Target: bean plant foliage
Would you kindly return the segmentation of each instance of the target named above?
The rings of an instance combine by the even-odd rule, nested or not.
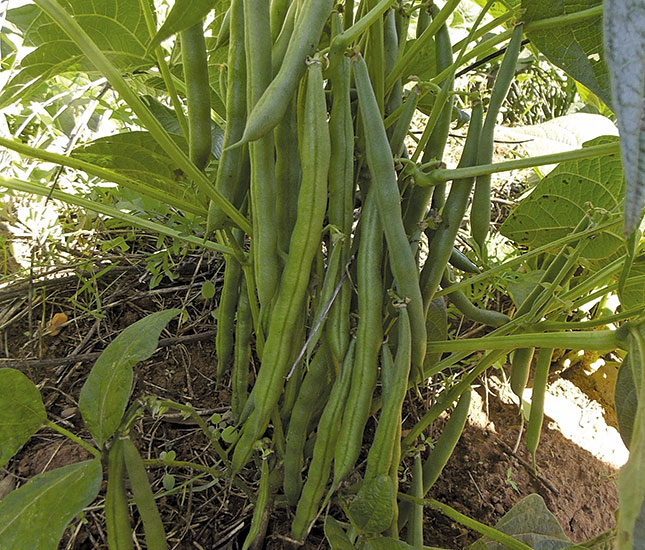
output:
[[[543,420],[543,399],[554,349],[612,351],[624,357],[615,391],[620,432],[632,455],[619,477],[620,503],[617,529],[582,546],[626,550],[645,546],[643,518],[645,507],[644,261],[640,228],[645,192],[643,153],[645,16],[642,3],[631,0],[538,1],[318,0],[178,0],[167,10],[148,0],[37,0],[8,8],[1,19],[3,80],[0,115],[32,105],[53,83],[99,81],[115,96],[121,131],[76,144],[61,155],[26,134],[0,135],[0,147],[39,166],[52,163],[89,183],[85,194],[46,185],[36,171],[21,171],[16,161],[0,175],[0,185],[9,192],[51,197],[183,244],[223,254],[225,269],[216,317],[217,389],[229,392],[234,426],[218,434],[189,406],[148,396],[132,398],[133,368],[154,353],[162,330],[182,314],[179,309],[153,313],[125,329],[97,359],[77,399],[91,442],[49,418],[37,387],[19,370],[0,368],[0,466],[4,466],[39,429],[55,430],[85,448],[94,458],[35,476],[0,500],[0,549],[54,550],[69,523],[95,501],[107,479],[103,509],[109,550],[134,548],[129,504],[136,505],[149,550],[171,548],[130,426],[139,417],[172,409],[194,418],[219,458],[208,470],[224,486],[255,470],[259,481],[252,520],[242,548],[261,548],[272,508],[287,508],[293,545],[305,543],[314,525],[321,525],[331,549],[423,548],[423,507],[429,507],[482,534],[472,550],[575,548],[537,494],[524,499],[492,528],[426,496],[448,460],[464,428],[473,383],[486,371],[504,366],[520,402],[532,368],[534,385],[525,443],[534,460]],[[615,113],[621,137],[593,135],[579,148],[493,163],[494,136],[509,91],[529,59],[549,59],[551,70],[584,86],[584,98]],[[491,222],[491,175],[512,170],[558,165],[532,188],[499,227]],[[402,433],[402,406],[430,381],[437,392],[421,418]],[[451,303],[484,336],[450,339],[446,302]],[[485,309],[472,291],[492,287],[508,295],[506,312]],[[446,410],[451,416],[437,440],[425,446],[426,429]],[[461,128],[458,166],[448,168],[448,136]],[[118,201],[97,200],[95,188],[116,184]],[[492,253],[503,238],[518,252],[501,261]],[[615,311],[588,306],[613,294],[622,302]],[[467,76],[482,65],[488,70],[485,80]],[[373,434],[364,430],[371,415],[378,419]],[[164,467],[187,466],[165,455]]]

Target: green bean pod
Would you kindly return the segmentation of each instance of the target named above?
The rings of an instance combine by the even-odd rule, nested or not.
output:
[[[238,261],[233,256],[228,256],[225,261],[223,284],[218,307],[217,316],[216,350],[217,364],[217,382],[220,383],[233,353],[235,328],[234,323],[238,300],[238,296],[240,283],[241,267]]]
[[[421,283],[426,311],[438,288],[446,266],[451,255],[459,228],[467,209],[468,202],[474,181],[472,177],[453,181],[449,195],[442,213],[442,218],[432,240],[429,244],[429,252],[421,274]],[[469,129],[459,165],[461,167],[473,165],[476,160],[482,121],[482,104],[476,101],[473,105]]]
[[[123,455],[123,447],[120,439],[115,438],[108,454],[108,473],[107,490],[104,508],[108,546],[109,550],[134,550],[130,520],[127,495],[125,485],[125,467]]]
[[[239,422],[248,397],[249,374],[251,357],[251,337],[253,329],[253,323],[248,290],[245,276],[239,283],[239,296],[237,304],[237,310],[235,332],[234,352],[231,387],[231,405],[234,421]]]
[[[410,369],[411,337],[409,318],[405,307],[400,307],[398,322],[399,326],[396,357],[393,361],[388,345],[383,345],[381,354],[382,394],[383,403],[380,414],[379,420],[368,455],[365,479],[367,480],[390,473],[395,446],[401,442],[395,440],[398,426],[402,423],[401,414],[403,404],[408,387],[408,380]]]
[[[223,140],[223,148],[219,161],[215,186],[217,190],[237,207],[239,207],[248,188],[248,176],[245,172],[245,165],[249,163],[246,158],[246,148],[227,149],[228,145],[237,142],[241,137],[245,126],[247,106],[246,95],[246,51],[244,43],[244,19],[243,0],[232,0],[229,10],[230,16],[229,32],[230,36],[227,63],[226,123]],[[211,201],[207,226],[207,235],[223,226],[227,218],[223,211]]]
[[[142,458],[130,438],[122,439],[124,461],[127,471],[134,500],[143,523],[147,550],[167,550],[166,536],[161,518],[148,479],[146,470]]]
[[[356,85],[366,139],[366,155],[378,206],[379,213],[389,252],[390,267],[396,283],[397,291],[402,299],[409,300],[408,309],[412,331],[412,363],[416,370],[421,371],[425,357],[426,337],[425,316],[415,257],[410,248],[402,220],[399,190],[389,143],[375,96],[371,86],[366,64],[359,54],[353,64]]]
[[[306,106],[303,123],[303,139],[300,150],[303,175],[298,201],[298,214],[289,249],[289,253],[271,315],[268,335],[263,351],[262,364],[252,391],[254,411],[244,425],[240,439],[235,447],[232,470],[235,474],[247,463],[254,445],[267,427],[271,413],[278,401],[283,387],[284,379],[290,367],[292,333],[298,318],[293,313],[303,308],[313,260],[320,246],[320,241],[327,203],[327,181],[330,153],[329,134],[321,64],[316,60],[309,65],[306,92]]]
[[[252,251],[256,285],[261,309],[261,318],[264,323],[276,291],[280,272],[276,228],[276,194],[274,141],[271,133],[249,145],[249,151],[251,170],[250,193],[250,205],[253,227]],[[244,0],[244,10],[248,108],[253,109],[271,81],[271,44],[269,17],[269,4],[264,0]]]
[[[303,487],[291,528],[292,538],[296,540],[303,540],[306,536],[311,524],[315,517],[324,494],[331,469],[331,464],[334,456],[343,410],[346,404],[350,387],[355,354],[356,342],[352,340],[333,386],[328,400],[323,411],[318,424],[312,459],[308,470],[307,479]]]
[[[383,230],[374,193],[372,189],[368,194],[361,216],[357,274],[359,321],[357,331],[356,357],[354,363],[350,392],[344,412],[334,459],[334,486],[338,485],[350,472],[354,466],[361,449],[363,432],[369,416],[372,394],[376,384],[378,369],[378,355],[383,333],[382,323],[383,285],[381,274],[382,268]]]
[[[550,366],[553,353],[553,348],[541,348],[537,352],[530,411],[526,435],[526,442],[527,448],[532,456],[533,467],[536,471],[536,452],[540,437],[544,414],[544,404]]]
[[[461,396],[457,404],[443,430],[423,465],[423,495],[426,495],[439,477],[453,452],[456,445],[463,431],[466,422],[471,399],[471,390],[467,389]],[[399,518],[399,527],[402,527],[410,517],[412,512],[412,508],[409,503],[401,504],[401,510]]]
[[[273,43],[276,40],[281,30],[286,19],[286,15],[290,6],[293,2],[290,0],[271,0],[270,7],[270,18],[271,36]]]
[[[241,550],[248,550],[256,539],[258,538],[263,530],[262,526],[264,522],[264,517],[271,498],[270,483],[270,471],[268,461],[266,459],[262,461],[260,485],[252,516],[251,526]]]
[[[283,61],[288,46],[295,26],[298,1],[291,1],[291,2],[285,15],[284,22],[278,36],[275,40],[272,49],[272,72],[274,76],[277,74]]]
[[[466,273],[477,274],[481,272],[480,270],[465,254],[455,247],[453,247],[449,261],[450,265]]]
[[[275,169],[276,177],[276,213],[278,248],[282,256],[286,257],[292,232],[297,216],[297,203],[292,199],[298,195],[301,177],[302,173],[298,153],[298,136],[296,114],[296,102],[294,97],[289,108],[281,121],[277,126],[274,133],[276,153]]]
[[[434,188],[417,186],[412,187],[404,203],[404,226],[407,233],[411,234],[418,223],[424,218],[430,197],[432,196],[434,209],[439,212],[445,201],[445,183]],[[423,152],[422,163],[442,159],[450,128],[454,98],[450,95],[445,102],[433,131],[430,136]],[[443,24],[438,31],[434,41],[435,57],[438,70],[443,70],[453,64],[452,46],[447,25]],[[419,23],[428,27],[429,19],[422,18],[422,13],[428,13],[422,9],[419,18]],[[454,77],[451,75],[447,82],[442,83],[451,91],[453,87]],[[438,13],[436,6],[432,8]]]
[[[402,156],[405,146],[405,139],[410,128],[411,122],[416,110],[419,98],[419,94],[416,87],[409,92],[409,93],[403,105],[403,109],[399,118],[394,126],[389,139],[392,154],[395,158]]]
[[[272,130],[282,118],[297,87],[299,81],[306,69],[306,58],[314,53],[325,23],[331,12],[333,5],[333,0],[304,0],[296,20],[294,30],[289,41],[281,66],[277,74],[250,113],[242,139],[237,145],[257,140]]]
[[[313,358],[303,381],[291,414],[286,439],[283,485],[288,504],[295,507],[298,502],[303,485],[302,472],[304,461],[303,452],[308,433],[308,427],[315,408],[314,403],[318,400],[323,399],[325,393],[324,389],[330,386],[332,370],[327,350],[322,345]]]
[[[329,206],[328,211],[329,223],[339,229],[343,235],[342,269],[348,264],[351,251],[351,239],[354,204],[354,130],[352,118],[350,87],[351,70],[349,58],[344,57],[331,72],[330,77],[332,88],[332,102],[329,125],[330,129],[331,151],[329,174]],[[330,350],[338,364],[345,355],[349,339],[349,326],[351,298],[352,292],[350,282],[345,281],[329,312],[328,320],[326,324],[326,335]],[[332,31],[341,32],[340,16],[336,13],[332,20]]]
[[[519,24],[514,30],[494,83],[486,117],[482,130],[477,158],[477,164],[488,164],[492,162],[492,158],[494,146],[494,131],[499,111],[514,78],[517,61],[522,45],[523,24]],[[491,192],[491,175],[477,176],[470,218],[471,224],[471,234],[483,252],[489,230],[491,210],[490,196]]]
[[[462,314],[469,319],[479,323],[497,328],[507,323],[511,320],[506,314],[492,310],[488,310],[475,306],[461,290],[456,290],[448,293],[448,295],[451,301]],[[441,284],[444,289],[449,289],[452,283],[446,274],[442,279]]]
[[[181,41],[182,57],[188,112],[188,124],[189,134],[188,138],[190,159],[200,170],[204,169],[210,157],[211,149],[210,87],[208,73],[208,65],[205,42],[203,31],[203,20],[180,33]]]
[[[214,47],[214,51],[221,47],[229,43],[231,30],[231,16],[232,8],[233,7],[229,6],[225,13],[220,26],[219,30],[217,34],[216,41]]]
[[[529,377],[530,368],[534,353],[535,348],[521,348],[514,351],[511,362],[510,383],[513,393],[519,397],[520,403],[523,397],[523,393]]]

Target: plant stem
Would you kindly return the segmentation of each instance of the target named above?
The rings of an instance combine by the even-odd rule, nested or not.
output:
[[[474,338],[462,340],[437,341],[428,343],[428,352],[440,352],[471,351],[499,349],[511,349],[527,347],[548,347],[574,349],[599,350],[607,350],[619,347],[619,340],[615,330],[605,330],[601,331],[559,332],[537,333],[528,333],[515,335]]]
[[[160,201],[169,206],[174,207],[185,212],[194,214],[205,218],[207,214],[207,209],[201,205],[189,202],[148,185],[133,180],[109,169],[98,166],[88,162],[67,156],[32,147],[17,140],[8,139],[0,136],[0,146],[7,148],[25,156],[42,160],[82,171],[88,174],[117,184]]]
[[[31,194],[49,197],[117,219],[152,232],[178,239],[201,248],[206,248],[224,254],[232,254],[233,252],[231,248],[195,236],[183,234],[176,230],[159,223],[154,222],[123,212],[111,206],[105,205],[67,193],[55,189],[53,190],[43,184],[19,180],[15,178],[5,178],[0,175],[0,185],[11,189]]]
[[[549,28],[575,24],[590,18],[601,17],[603,13],[603,5],[601,4],[587,9],[545,19],[529,22],[525,24],[525,33],[528,33],[538,31]]]
[[[429,180],[446,181],[464,178],[469,178],[484,175],[551,164],[594,157],[609,154],[616,154],[620,152],[620,142],[598,145],[563,152],[501,162],[454,169],[437,169],[428,173]]]
[[[504,533],[468,517],[453,508],[434,499],[423,499],[411,496],[404,493],[399,493],[398,497],[403,500],[427,506],[442,513],[443,514],[469,528],[476,531],[485,536],[502,544],[512,550],[532,550],[531,547]]]
[[[545,245],[535,248],[530,251],[496,266],[478,275],[466,278],[447,289],[443,289],[436,292],[433,298],[437,298],[446,295],[455,290],[462,290],[470,285],[486,279],[491,276],[509,269],[514,266],[522,264],[530,258],[545,252],[551,252],[580,239],[600,232],[614,225],[616,221],[610,221],[603,224],[592,227],[584,231],[563,237]]]
[[[71,432],[48,419],[45,421],[45,426],[63,435],[69,439],[73,441],[82,447],[90,453],[97,458],[100,458],[102,454],[100,450],[87,443]]]

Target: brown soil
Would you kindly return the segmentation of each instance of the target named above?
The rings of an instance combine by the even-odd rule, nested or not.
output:
[[[178,305],[187,309],[190,318],[181,325],[173,321],[161,337],[167,345],[135,368],[135,398],[146,394],[190,404],[208,420],[215,411],[227,422],[230,396],[226,389],[216,392],[213,323],[210,313],[216,302],[202,299],[200,285],[207,278],[220,285],[217,264],[204,258],[188,258],[192,261],[185,277],[149,292],[144,270],[131,262],[129,267],[109,272],[93,286],[103,305],[92,315],[80,307],[80,299],[70,300],[81,284],[75,275],[62,282],[49,281],[29,304],[27,286],[10,286],[0,289],[0,316],[4,342],[0,367],[17,367],[38,384],[51,419],[90,442],[76,406],[80,390],[93,362],[62,360],[73,354],[98,353],[118,332],[147,313]],[[516,454],[512,451],[521,425],[516,406],[505,404],[490,392],[488,397],[475,399],[470,421],[442,476],[428,495],[487,525],[492,525],[524,495],[539,492],[573,541],[584,541],[614,525],[613,513],[617,506],[614,470],[545,425],[537,456],[538,476],[534,475],[523,443]],[[239,549],[249,528],[253,506],[244,490],[257,489],[257,472],[248,470],[242,483],[233,486],[187,469],[151,468],[150,475],[154,492],[162,492],[164,472],[174,476],[174,485],[182,489],[158,499],[171,547],[177,550]],[[177,459],[213,466],[218,457],[194,423],[176,414],[157,417],[147,414],[136,422],[131,433],[145,458],[159,458],[161,451],[176,451]],[[87,452],[55,433],[41,429],[0,472],[0,497],[35,474],[87,458]],[[104,490],[82,519],[73,521],[59,546],[63,550],[107,549],[103,516]],[[477,535],[435,512],[426,511],[426,545],[459,549],[476,540]],[[286,540],[291,513],[279,501],[269,524],[265,549],[291,548]],[[40,327],[61,310],[71,319],[58,336],[44,335]],[[328,548],[320,528],[315,527],[305,548]],[[440,418],[428,431],[428,438],[437,437],[445,420]],[[137,537],[144,547],[141,525],[136,520]],[[410,410],[418,411],[418,401]]]

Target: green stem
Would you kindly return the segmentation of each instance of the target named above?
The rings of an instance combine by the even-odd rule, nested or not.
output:
[[[201,171],[192,163],[188,157],[179,147],[143,103],[136,92],[130,88],[119,70],[115,67],[87,33],[71,15],[55,0],[35,0],[37,5],[62,29],[106,78],[123,99],[135,113],[143,125],[151,134],[168,155],[187,176],[192,179],[204,195],[222,209],[231,220],[248,234],[252,234],[251,224],[215,187]]]
[[[98,449],[87,443],[71,432],[48,419],[45,422],[45,426],[63,435],[69,439],[73,441],[82,447],[90,453],[97,458],[101,458],[102,454]]]
[[[643,313],[643,306],[638,306],[613,315],[603,316],[597,319],[587,321],[575,322],[569,322],[545,321],[537,323],[531,327],[534,330],[538,329],[549,330],[582,330],[606,325],[620,321],[625,320]]]
[[[616,154],[620,152],[620,142],[597,145],[569,151],[501,162],[454,169],[437,169],[428,173],[428,179],[436,181],[447,181],[484,175],[551,164],[594,157],[609,154]]]
[[[143,461],[145,466],[155,468],[162,468],[167,467],[191,469],[195,471],[206,473],[216,479],[221,479],[225,477],[225,474],[212,467],[203,464],[185,461],[164,459],[144,459]]]
[[[512,550],[532,550],[531,547],[504,533],[470,518],[451,507],[434,499],[423,499],[411,496],[403,493],[399,493],[398,497],[403,500],[427,506],[438,511],[457,522],[485,536],[502,544]]]
[[[509,269],[525,262],[530,258],[546,252],[551,252],[580,239],[603,231],[614,225],[616,221],[608,221],[606,223],[592,227],[584,231],[566,236],[534,249],[519,256],[496,266],[478,275],[466,278],[450,287],[450,292],[468,287],[468,286],[486,279],[491,276]],[[448,289],[444,289],[437,292],[433,297],[436,298],[449,294]]]
[[[362,17],[353,25],[349,28],[341,33],[335,36],[330,46],[330,53],[340,53],[344,50],[372,25],[377,22],[380,18],[397,0],[382,0],[378,4]]]
[[[188,140],[188,126],[185,115],[172,79],[172,75],[166,62],[164,56],[164,52],[160,45],[154,49],[156,60],[172,105],[179,123],[183,136]],[[150,2],[146,0],[140,0],[141,9],[142,9],[150,37],[152,38],[156,33],[156,22],[151,7]]]
[[[607,350],[619,347],[619,340],[615,330],[606,330],[602,331],[557,332],[539,333],[527,333],[515,335],[475,338],[460,340],[437,341],[428,343],[428,353],[437,352],[473,351],[499,349],[513,349],[527,347],[548,347],[572,349],[599,350]]]
[[[573,25],[591,18],[597,17],[601,17],[603,13],[603,5],[602,4],[583,10],[581,10],[571,13],[540,20],[533,21],[525,24],[525,33],[528,33],[538,31],[549,28],[557,27],[559,28],[565,25]]]
[[[117,184],[160,201],[167,205],[205,218],[207,214],[207,209],[200,205],[194,204],[155,188],[133,180],[109,169],[104,168],[82,160],[32,147],[15,140],[0,137],[0,146],[4,147],[29,157],[38,159],[75,169],[83,171],[88,174]]]
[[[43,184],[22,181],[14,178],[5,178],[0,175],[0,186],[27,193],[52,198],[123,221],[136,227],[183,241],[201,248],[206,248],[224,254],[233,254],[232,249],[222,245],[190,235],[186,235],[165,225],[147,220],[121,211],[113,207],[92,201],[55,189],[51,189]]]
[[[521,10],[516,8],[506,12],[488,23],[478,28],[470,35],[453,45],[452,49],[454,54],[455,53],[461,52],[466,44],[474,41],[487,34],[494,29],[502,25],[519,14]]]

